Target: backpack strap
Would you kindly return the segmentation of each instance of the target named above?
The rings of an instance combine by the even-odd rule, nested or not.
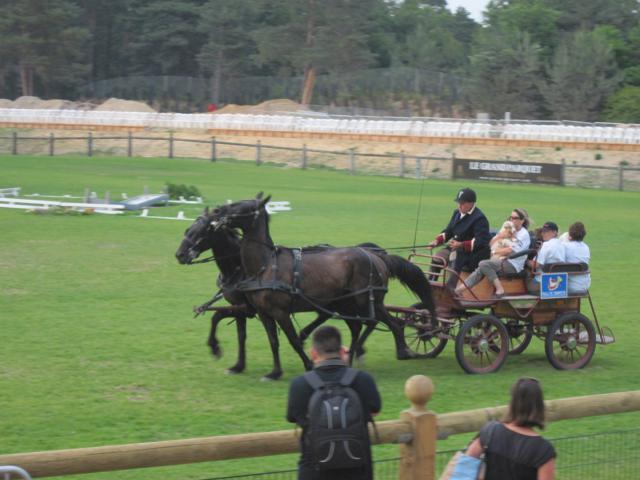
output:
[[[303,375],[304,378],[314,390],[318,390],[324,387],[325,383],[318,374],[315,370],[310,370]]]
[[[348,367],[340,380],[340,384],[343,386],[350,386],[353,382],[358,373],[358,371],[354,369]]]

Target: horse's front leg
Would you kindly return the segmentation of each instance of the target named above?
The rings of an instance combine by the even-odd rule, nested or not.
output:
[[[211,327],[209,337],[207,342],[209,346],[214,357],[218,359],[222,357],[222,351],[216,336],[216,332],[218,324],[223,319],[231,316],[223,311],[219,310],[214,313],[211,319]]]
[[[246,325],[247,317],[243,315],[238,315],[235,317],[236,321],[236,325],[238,344],[238,357],[235,365],[227,369],[227,373],[232,374],[242,373],[245,369],[246,365]]]
[[[279,344],[277,326],[273,318],[265,316],[260,316],[261,320],[267,334],[271,349],[273,361],[273,368],[271,372],[263,376],[263,380],[278,380],[282,375],[282,371],[279,353]]]

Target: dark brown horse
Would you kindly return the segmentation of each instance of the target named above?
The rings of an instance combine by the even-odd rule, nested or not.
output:
[[[213,355],[217,358],[222,357],[222,351],[216,335],[218,325],[224,318],[233,318],[236,324],[238,341],[238,357],[236,363],[228,369],[228,373],[242,373],[246,366],[246,320],[256,315],[256,311],[236,285],[246,278],[242,268],[240,252],[240,238],[233,229],[214,229],[211,225],[208,208],[186,231],[176,254],[179,264],[190,265],[205,251],[211,250],[219,272],[217,284],[223,297],[231,305],[227,307],[219,307],[212,316],[208,344]],[[265,375],[264,379],[274,380],[280,377],[282,373],[279,351],[279,344],[275,322],[267,319],[263,324],[267,333],[273,358],[273,370]],[[303,329],[301,333],[302,340],[319,325],[332,316],[322,312],[316,320]],[[361,323],[348,321],[354,339],[360,335]],[[214,302],[209,301],[197,309],[202,312]]]
[[[366,327],[365,333],[357,339],[351,350],[352,354],[359,349],[379,321],[387,325],[394,336],[397,359],[413,358],[413,354],[407,345],[400,325],[387,313],[383,302],[389,278],[396,277],[412,290],[435,318],[435,308],[428,281],[420,269],[401,257],[361,247],[341,248],[319,248],[305,251],[277,246],[273,242],[269,233],[268,216],[265,206],[270,197],[262,199],[260,193],[256,199],[241,201],[215,208],[209,217],[213,229],[240,229],[243,233],[241,248],[242,264],[247,280],[238,285],[264,322],[275,321],[286,335],[291,345],[301,358],[306,369],[313,366],[303,349],[290,317],[292,312],[315,311],[363,323]]]

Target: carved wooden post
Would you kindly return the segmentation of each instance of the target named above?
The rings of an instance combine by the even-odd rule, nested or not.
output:
[[[399,480],[433,480],[435,476],[435,457],[437,433],[436,415],[426,409],[427,402],[431,399],[434,388],[432,381],[424,375],[414,375],[408,379],[405,385],[405,394],[413,406],[402,412],[399,419],[411,423],[413,431],[413,440],[409,443],[400,445],[401,458],[399,472]]]

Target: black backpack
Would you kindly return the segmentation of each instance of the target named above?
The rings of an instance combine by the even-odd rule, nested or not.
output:
[[[308,405],[307,429],[305,435],[305,442],[311,463],[316,470],[327,470],[363,467],[368,464],[369,448],[369,441],[367,427],[367,422],[371,417],[363,411],[362,404],[358,395],[351,386],[358,372],[348,367],[339,382],[324,382],[314,370],[305,373],[304,377],[314,390]]]

